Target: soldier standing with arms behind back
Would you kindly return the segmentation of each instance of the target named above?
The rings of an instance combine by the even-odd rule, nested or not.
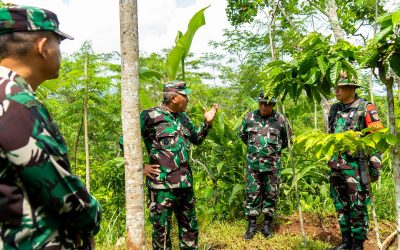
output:
[[[93,236],[100,230],[100,206],[96,199],[89,194],[80,179],[70,174],[70,167],[67,155],[67,146],[56,124],[43,104],[36,98],[34,91],[43,81],[58,78],[61,58],[59,44],[63,39],[74,39],[58,29],[58,19],[54,13],[40,8],[23,6],[0,7],[0,177],[0,249],[93,249]]]
[[[170,230],[172,212],[174,212],[178,222],[179,230],[179,249],[197,249],[198,237],[198,225],[195,213],[195,199],[193,189],[193,177],[189,162],[189,148],[191,143],[198,145],[205,139],[217,112],[218,104],[214,104],[211,110],[204,113],[204,121],[198,128],[193,124],[185,112],[191,90],[186,87],[186,83],[181,81],[173,81],[165,84],[163,94],[163,103],[159,106],[145,110],[141,114],[141,131],[149,157],[150,165],[144,165],[144,172],[149,190],[148,197],[150,216],[150,220],[152,224],[152,243],[153,249],[171,249]]]
[[[247,113],[240,127],[239,135],[243,142],[247,145],[246,168],[246,192],[245,209],[244,211],[249,223],[248,228],[243,239],[252,239],[257,232],[256,219],[261,212],[265,217],[262,233],[267,238],[272,236],[271,226],[275,211],[276,201],[278,197],[279,193],[281,166],[281,151],[288,146],[288,133],[290,137],[292,132],[285,118],[280,114],[273,110],[277,101],[273,98],[269,99],[262,91],[258,99],[260,109]]]
[[[331,168],[330,178],[331,194],[338,217],[342,237],[342,241],[340,245],[331,249],[351,249],[356,250],[363,249],[363,242],[367,239],[369,223],[367,205],[369,202],[369,193],[366,185],[362,183],[360,172],[361,166],[360,161],[361,160],[347,152],[338,155],[334,155],[328,164]],[[349,130],[360,131],[365,128],[374,128],[379,129],[383,128],[377,111],[374,105],[358,97],[354,90],[360,86],[354,82],[349,80],[346,75],[342,74],[336,87],[335,92],[336,98],[339,102],[332,106],[329,115],[329,133],[339,133]],[[370,158],[369,165],[369,170],[371,181],[375,181],[379,178],[381,165],[380,154],[375,154]]]

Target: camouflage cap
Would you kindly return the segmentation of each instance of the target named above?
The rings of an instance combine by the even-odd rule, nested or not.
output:
[[[28,6],[22,6],[15,5],[11,6],[0,7],[0,34],[4,34],[8,33],[24,31],[52,31],[61,37],[61,39],[69,39],[73,40],[73,37],[59,30],[59,22],[56,14],[50,11],[40,8]]]
[[[352,80],[348,81],[350,80],[347,78],[339,78],[339,80],[336,86],[338,87],[343,86],[353,86],[356,88],[362,87],[356,83]]]
[[[267,102],[269,105],[269,103],[274,104],[276,104],[277,100],[274,97],[270,98],[269,97],[265,95],[263,91],[261,91],[259,96],[258,98],[258,102]]]
[[[176,92],[180,94],[187,95],[191,93],[193,91],[190,89],[186,88],[186,83],[182,81],[177,80],[173,80],[175,81],[168,82],[164,84],[164,88],[163,92]]]

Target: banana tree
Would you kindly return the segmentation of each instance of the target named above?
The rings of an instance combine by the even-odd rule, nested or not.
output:
[[[180,31],[179,30],[176,39],[176,44],[167,57],[167,66],[168,76],[169,80],[175,80],[177,71],[180,63],[182,68],[182,79],[185,80],[185,58],[188,56],[192,41],[195,34],[199,28],[205,24],[204,12],[209,6],[202,9],[195,14],[191,19],[188,25],[188,28],[185,34]]]

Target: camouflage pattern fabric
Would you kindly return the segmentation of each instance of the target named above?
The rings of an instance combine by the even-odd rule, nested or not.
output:
[[[286,127],[286,121],[284,117],[278,113],[274,112],[268,117],[261,117],[259,111],[257,110],[246,114],[239,130],[239,135],[242,140],[247,146],[247,153],[246,157],[247,163],[252,170],[263,172],[269,171],[276,172],[281,166],[281,150],[288,146]],[[292,132],[289,126],[288,126],[290,136]]]
[[[181,249],[197,249],[198,231],[197,220],[195,214],[194,196],[192,187],[193,179],[191,169],[189,163],[189,148],[191,143],[198,145],[204,140],[207,135],[209,127],[204,123],[199,127],[195,126],[184,112],[176,113],[169,112],[164,106],[158,106],[153,108],[146,110],[141,113],[141,130],[149,157],[149,163],[160,165],[160,174],[154,179],[146,178],[147,185],[149,188],[149,206],[153,228],[153,249],[160,249],[165,247],[170,250],[171,246],[169,235],[170,221],[173,210],[177,218],[179,226],[179,231],[180,245]]]
[[[67,155],[67,146],[57,126],[44,106],[38,100],[25,80],[12,71],[4,67],[0,67],[0,177],[0,249],[76,249],[73,240],[78,233],[83,237],[93,236],[99,231],[100,219],[100,206],[96,199],[88,193],[80,179],[70,174],[70,167]]]
[[[279,189],[281,165],[281,151],[288,146],[286,125],[289,129],[289,137],[292,133],[291,130],[284,117],[278,113],[274,112],[269,117],[264,117],[260,116],[259,109],[251,112],[247,113],[242,123],[239,131],[239,135],[243,142],[247,145],[246,166],[246,188],[245,215],[248,216],[258,215],[261,209],[261,212],[272,216],[274,214],[276,199],[279,193]]]
[[[52,31],[59,35],[63,39],[74,39],[71,36],[59,30],[59,22],[56,14],[50,11],[40,8],[29,6],[18,6],[14,6],[4,7],[0,8],[0,34],[4,34],[8,33],[26,31]]]
[[[367,204],[369,204],[369,196],[365,186],[361,184],[359,173],[360,171],[332,169],[330,176],[331,194],[338,217],[340,228],[342,235],[352,235],[354,239],[364,240],[367,238],[369,222],[368,215]]]
[[[331,168],[330,181],[331,188],[330,192],[338,215],[338,219],[342,234],[347,234],[351,232],[354,239],[365,240],[368,234],[368,215],[367,206],[369,203],[369,195],[366,189],[365,185],[361,184],[359,171],[358,160],[353,157],[349,152],[345,152],[339,155],[334,155],[328,163]],[[348,130],[360,131],[365,128],[383,128],[377,111],[374,105],[356,97],[356,99],[351,105],[345,105],[341,103],[334,104],[331,109],[338,109],[334,117],[330,117],[330,120],[335,121],[331,125],[331,133],[339,133]],[[380,154],[371,155],[369,167],[371,176],[379,176],[381,164]],[[330,116],[334,115],[331,112]]]
[[[147,184],[149,188],[156,189],[187,188],[192,186],[193,179],[189,162],[189,148],[191,143],[198,145],[204,140],[207,135],[209,127],[204,123],[199,127],[195,126],[184,112],[176,113],[171,113],[162,106],[157,107],[146,110],[141,113],[141,129],[146,148],[149,155],[149,164],[160,164],[160,173],[158,177],[151,179],[147,178]]]
[[[276,201],[279,195],[279,186],[281,181],[280,174],[281,171],[279,169],[276,173],[268,172],[263,172],[255,171],[250,168],[246,168],[246,191],[245,210],[245,214],[247,217],[260,215],[260,212],[269,216],[270,217],[274,217],[275,213],[275,209]]]
[[[187,88],[186,83],[182,81],[177,80],[173,80],[175,81],[168,82],[164,84],[164,87],[163,92],[175,92],[184,95],[189,95],[192,91],[191,89]]]
[[[178,222],[179,232],[179,245],[180,249],[197,249],[198,239],[198,223],[195,214],[195,202],[194,193],[192,187],[187,188],[178,188],[165,190],[153,189],[149,189],[149,200],[150,220],[153,226],[152,233],[152,243],[153,249],[172,249],[170,237],[170,230],[172,213],[174,212]]]

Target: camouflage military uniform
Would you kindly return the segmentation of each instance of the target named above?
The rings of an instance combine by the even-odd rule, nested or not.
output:
[[[272,217],[274,216],[276,200],[279,194],[279,190],[281,167],[281,150],[288,146],[286,125],[287,125],[285,118],[278,113],[274,112],[268,117],[261,117],[259,110],[248,112],[241,125],[239,135],[247,146],[246,167],[246,190],[245,213],[247,217],[260,215],[260,209],[262,213]],[[291,131],[288,125],[289,133],[291,136]]]
[[[336,155],[330,160],[328,164],[331,168],[330,180],[331,188],[331,195],[338,215],[338,219],[342,235],[352,235],[352,238],[363,241],[367,238],[368,230],[368,216],[367,205],[369,202],[369,196],[367,188],[361,184],[358,164],[358,160],[348,153],[344,153],[340,155]],[[379,118],[378,113],[374,105],[356,96],[355,101],[347,106],[342,103],[337,103],[332,106],[329,119],[330,121],[330,133],[339,133],[348,130],[360,131],[365,128],[370,127],[382,128],[383,127]],[[370,176],[379,176],[380,160],[380,155],[377,154],[371,157],[370,166]]]
[[[100,206],[96,199],[89,194],[80,180],[76,177],[70,174],[70,167],[67,155],[67,147],[59,130],[46,108],[35,96],[30,85],[20,76],[15,72],[4,66],[0,66],[0,216],[0,249],[77,249],[74,241],[78,235],[86,239],[94,235],[99,231],[100,217]],[[51,31],[55,33],[62,39],[72,38],[58,30],[58,21],[56,15],[49,11],[33,7],[12,6],[0,8],[0,36],[9,37],[9,33],[23,31]],[[8,62],[18,60],[7,56]]]
[[[0,116],[0,159],[1,163],[0,172],[0,249],[75,249],[72,240],[77,232],[90,237],[99,231],[100,217],[100,207],[96,199],[89,195],[81,181],[76,177],[70,174],[69,163],[67,156],[67,147],[59,130],[45,107],[37,99],[25,81],[14,72],[0,66],[0,99],[1,103]]]
[[[197,249],[198,233],[198,226],[197,219],[195,215],[195,200],[192,185],[193,179],[191,169],[189,163],[189,151],[190,143],[196,144],[200,144],[207,135],[209,127],[204,123],[199,127],[195,126],[184,112],[174,113],[170,112],[162,105],[146,110],[141,113],[141,128],[143,137],[149,157],[150,164],[156,164],[160,165],[160,174],[153,179],[147,178],[147,185],[149,188],[149,206],[151,221],[153,225],[153,231],[152,236],[154,249],[171,249],[171,242],[169,236],[172,212],[174,212],[177,218],[179,227],[179,242],[181,249]]]

